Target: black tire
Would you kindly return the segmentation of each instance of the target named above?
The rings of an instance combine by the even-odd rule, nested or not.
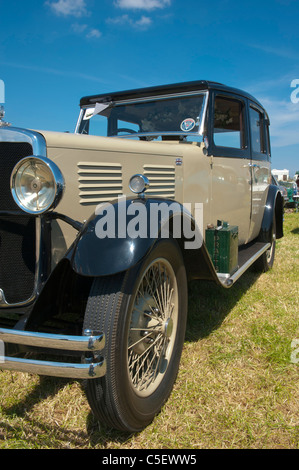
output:
[[[136,267],[126,272],[112,276],[94,279],[87,304],[83,328],[105,332],[106,342],[104,353],[107,363],[107,371],[105,377],[86,381],[86,395],[93,413],[100,422],[111,428],[131,432],[140,431],[152,421],[170,395],[177,375],[185,334],[188,298],[186,273],[180,249],[174,240],[160,240],[145,260]]]
[[[274,260],[275,258],[276,236],[276,220],[274,215],[272,226],[270,244],[271,242],[271,244],[270,248],[259,258],[258,259],[255,263],[255,268],[257,272],[266,272],[273,267]],[[260,239],[265,242],[270,240]]]

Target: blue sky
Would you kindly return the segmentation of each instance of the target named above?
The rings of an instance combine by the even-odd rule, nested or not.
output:
[[[299,167],[299,0],[208,1],[193,0],[0,0],[0,78],[5,84],[5,118],[15,126],[62,131],[73,131],[78,115],[80,97],[86,95],[133,88],[201,79],[214,80],[249,91],[263,103],[270,115],[272,148],[272,168],[287,169],[293,174]]]

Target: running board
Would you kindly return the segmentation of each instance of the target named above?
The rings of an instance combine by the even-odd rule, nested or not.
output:
[[[247,247],[243,247],[239,250],[238,259],[239,262],[237,270],[233,274],[227,273],[217,273],[217,277],[221,284],[225,287],[231,287],[244,273],[258,258],[270,248],[271,244],[269,243],[257,242]]]

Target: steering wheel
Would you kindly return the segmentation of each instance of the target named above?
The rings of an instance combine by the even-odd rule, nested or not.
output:
[[[127,132],[131,134],[136,133],[138,132],[132,129],[126,128],[120,128],[116,130],[116,134],[118,134],[120,132]]]

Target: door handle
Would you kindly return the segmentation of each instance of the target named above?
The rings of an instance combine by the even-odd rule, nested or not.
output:
[[[260,168],[260,165],[251,163],[249,163],[248,166],[252,168]]]

